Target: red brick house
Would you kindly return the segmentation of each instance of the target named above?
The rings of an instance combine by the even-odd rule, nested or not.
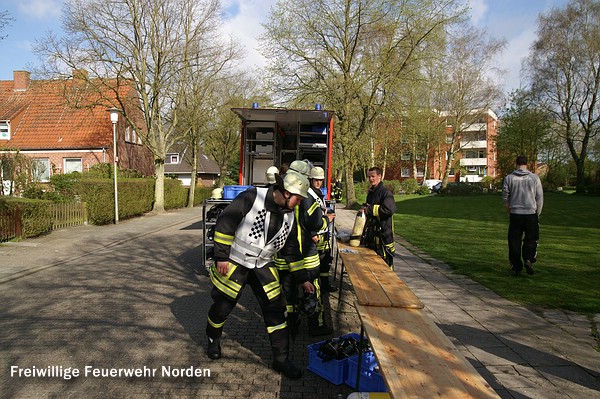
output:
[[[495,141],[498,131],[498,117],[493,111],[489,109],[478,114],[474,114],[477,118],[471,123],[461,127],[461,134],[460,149],[456,156],[456,166],[450,170],[449,181],[472,182],[480,182],[485,176],[498,177],[497,153]],[[430,179],[441,180],[448,163],[447,154],[448,140],[445,144],[431,147],[427,159],[428,163],[426,169],[424,157],[420,155],[412,156],[409,147],[402,147],[399,160],[391,164],[386,171],[386,179],[403,180],[413,178],[420,182]],[[446,131],[449,139],[452,132],[453,126],[447,126]],[[427,176],[424,175],[427,168]],[[416,175],[413,173],[416,168]]]
[[[74,74],[74,78],[67,80],[31,80],[29,72],[23,71],[14,71],[14,80],[0,80],[0,153],[18,152],[33,158],[43,167],[39,175],[42,181],[46,180],[53,174],[61,174],[77,171],[84,172],[97,163],[113,163],[113,128],[107,108],[111,106],[92,90],[85,90],[90,81],[77,78],[83,76]],[[117,136],[117,159],[119,168],[136,170],[145,175],[152,175],[154,171],[151,153],[141,142],[124,118],[120,117],[116,126]],[[127,86],[122,88],[129,98],[135,99],[133,90]]]

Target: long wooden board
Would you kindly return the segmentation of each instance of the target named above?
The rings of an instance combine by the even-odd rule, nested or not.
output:
[[[351,247],[338,242],[338,251],[348,275],[352,283],[359,304],[373,306],[411,308],[423,308],[423,304],[410,289],[382,259],[373,250],[363,247]]]
[[[380,367],[380,371],[386,382],[391,397],[395,399],[437,398],[454,399],[460,398],[499,399],[498,395],[456,348],[438,327],[429,318],[422,310],[385,307],[377,307],[357,305],[357,310]]]

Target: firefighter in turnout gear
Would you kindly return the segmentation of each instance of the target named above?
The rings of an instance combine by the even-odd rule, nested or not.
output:
[[[319,278],[320,259],[316,244],[316,233],[323,228],[323,213],[318,203],[309,195],[296,207],[295,212],[301,234],[301,249],[304,259],[304,263],[301,267],[309,273],[310,279],[316,290],[316,296],[318,303],[317,311],[313,312],[308,316],[309,328],[309,334],[314,336],[332,334],[332,328],[325,323]],[[301,302],[298,296],[297,279],[293,277],[298,271],[298,267],[286,261],[279,255],[275,260],[276,265],[282,280],[282,286],[287,302],[288,321],[292,338],[295,338],[299,327]],[[295,171],[309,178],[312,167],[308,161],[295,161],[290,164],[288,172]]]
[[[368,176],[370,187],[367,195],[366,202],[361,209],[366,214],[367,218],[363,234],[363,239],[364,245],[375,250],[386,262],[393,270],[393,257],[395,253],[393,234],[393,216],[396,211],[396,204],[392,192],[382,184],[382,170],[378,167],[373,167],[368,170]]]
[[[323,168],[319,167],[313,167],[310,173],[310,187],[308,193],[319,205],[323,213],[322,224],[321,229],[316,232],[310,232],[318,237],[316,243],[320,259],[319,276],[321,289],[331,292],[336,291],[336,287],[329,282],[329,274],[332,260],[331,249],[331,229],[332,223],[335,217],[335,213],[328,211],[321,188],[324,182],[325,176]]]
[[[273,353],[272,368],[289,378],[296,379],[301,377],[301,370],[293,365],[289,359],[289,335],[285,313],[285,301],[283,297],[278,274],[274,266],[273,257],[277,252],[291,265],[299,269],[297,277],[305,292],[314,292],[315,288],[309,281],[308,272],[300,266],[305,263],[300,250],[297,227],[293,210],[302,199],[307,197],[309,183],[306,177],[294,172],[289,172],[282,178],[277,175],[277,182],[269,188],[251,188],[238,195],[219,216],[216,223],[214,240],[215,246],[215,263],[210,270],[210,275],[213,286],[211,296],[214,302],[208,313],[206,332],[208,340],[207,354],[210,359],[218,359],[222,356],[220,343],[223,328],[228,316],[235,306],[245,285],[249,284],[260,305]]]

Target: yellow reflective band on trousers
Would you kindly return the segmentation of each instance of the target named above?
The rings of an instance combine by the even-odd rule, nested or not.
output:
[[[388,250],[392,253],[395,253],[395,248],[394,243],[389,243],[391,244],[385,244],[385,247],[389,249]]]
[[[268,326],[267,328],[267,332],[270,334],[278,330],[280,330],[286,328],[287,328],[287,322],[285,322],[276,326]]]
[[[377,204],[373,206],[373,215],[378,218],[379,218],[379,213],[380,205]]]
[[[275,298],[279,295],[281,294],[281,288],[279,278],[279,276],[277,272],[274,268],[269,268],[269,269],[273,275],[275,281],[272,282],[268,284],[263,285],[263,289],[269,300],[271,300]]]
[[[233,242],[234,238],[234,236],[224,234],[217,231],[215,231],[214,237],[214,241],[221,244],[231,246]]]
[[[211,320],[209,316],[208,319],[208,323],[213,327],[217,329],[224,327],[225,321],[221,323],[216,323]]]
[[[304,259],[304,265],[305,269],[311,270],[312,269],[319,268],[320,266],[320,259],[318,253],[317,254],[309,256],[305,258]]]
[[[320,235],[319,238],[319,240],[316,245],[318,250],[321,250],[330,249],[330,240],[326,239],[325,236],[326,235]]]
[[[298,306],[294,305],[287,304],[286,307],[286,312],[289,313],[297,313],[298,311],[297,307]]]
[[[229,270],[226,276],[221,275],[218,271],[215,264],[212,265],[209,272],[210,274],[211,281],[213,284],[219,291],[233,299],[237,298],[238,295],[241,289],[241,285],[229,279],[231,275],[237,268],[237,266],[229,262]]]

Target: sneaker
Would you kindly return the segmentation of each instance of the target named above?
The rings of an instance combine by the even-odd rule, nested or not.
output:
[[[533,270],[531,261],[527,260],[525,262],[525,268],[528,275],[532,275],[534,274],[534,270]]]
[[[281,373],[288,378],[293,380],[301,378],[303,372],[299,368],[295,367],[287,358],[283,362],[279,361],[274,361],[272,365],[273,370]]]
[[[208,357],[211,359],[215,360],[221,358],[221,351],[220,340],[219,338],[215,339],[213,339],[209,337],[208,340],[207,350],[206,352]]]
[[[318,336],[329,335],[333,333],[333,331],[332,327],[324,324],[325,325],[319,326],[309,326],[309,335],[312,336]]]

